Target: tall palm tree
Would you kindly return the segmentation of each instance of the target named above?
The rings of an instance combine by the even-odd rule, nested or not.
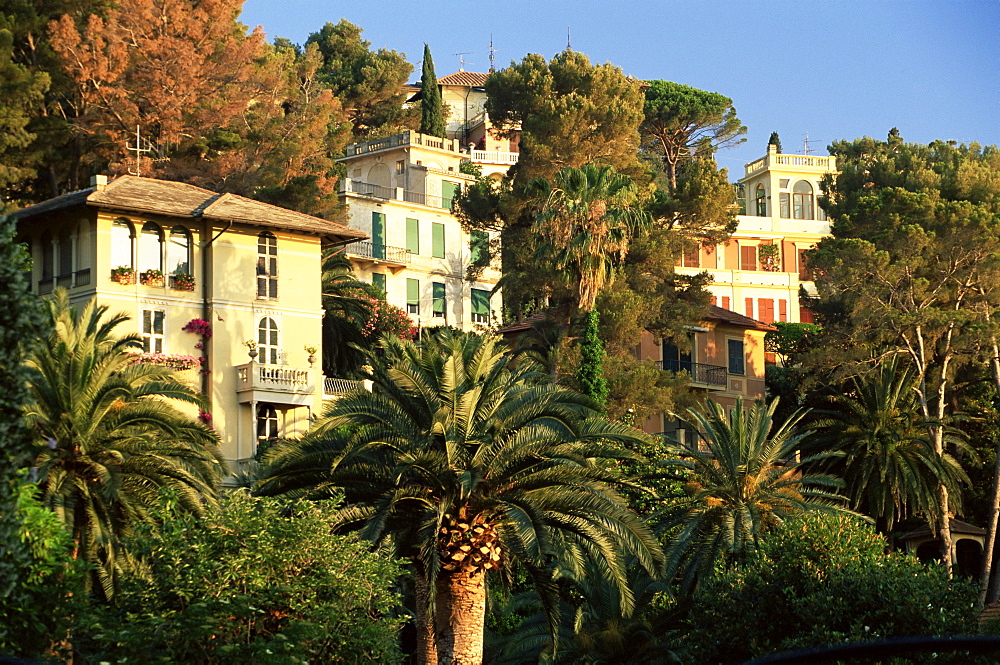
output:
[[[632,179],[611,167],[589,164],[580,168],[566,167],[557,172],[551,182],[539,178],[528,184],[528,192],[542,204],[535,226],[543,241],[538,255],[561,274],[569,287],[575,287],[578,293],[578,307],[585,312],[592,310],[598,294],[612,282],[614,267],[624,259],[631,240],[637,230],[645,225],[647,216],[636,203],[636,192]]]
[[[657,541],[612,486],[619,480],[610,461],[628,456],[622,443],[633,442],[641,433],[597,417],[596,405],[584,396],[550,384],[540,384],[528,369],[513,367],[497,337],[443,331],[420,346],[389,337],[383,338],[384,360],[371,354],[373,393],[358,391],[332,403],[318,432],[300,442],[279,446],[265,461],[258,492],[325,495],[335,488],[343,491],[349,508],[345,514],[367,539],[392,542],[398,554],[413,560],[417,601],[418,656],[421,663],[482,663],[487,571],[507,571],[512,560],[520,562],[540,587],[551,591],[554,565],[582,571],[585,558],[600,562],[600,572],[616,583],[627,608],[631,602],[624,559],[630,553],[649,571],[662,559]],[[543,594],[554,625],[556,608],[551,594]]]
[[[111,597],[119,574],[128,566],[129,558],[121,543],[136,524],[153,522],[149,511],[157,505],[160,488],[172,489],[180,506],[196,514],[215,502],[222,468],[215,432],[179,410],[175,403],[201,404],[201,397],[191,386],[177,379],[173,369],[137,362],[134,352],[142,349],[141,339],[135,334],[116,336],[113,330],[128,318],[123,314],[106,317],[107,307],[89,303],[80,311],[71,308],[66,290],[58,289],[47,305],[53,332],[29,357],[30,399],[23,412],[37,442],[36,466],[43,502],[66,524],[76,543],[76,554],[94,566],[89,588]]]
[[[939,455],[927,433],[927,422],[921,414],[916,391],[914,370],[897,356],[880,363],[871,374],[853,378],[847,393],[831,397],[831,408],[815,411],[809,425],[816,433],[807,440],[808,449],[818,451],[839,451],[843,455],[823,460],[822,468],[843,477],[853,507],[875,518],[880,529],[887,530],[899,519],[918,510],[932,517],[940,514],[939,485],[944,484],[954,501],[960,501],[962,483],[968,482],[968,478],[956,459],[949,454]],[[951,432],[945,431],[946,443],[961,447],[963,442]]]
[[[670,539],[667,548],[667,573],[672,577],[679,575],[682,588],[688,589],[718,563],[752,554],[766,533],[792,515],[808,510],[847,511],[842,498],[832,492],[844,483],[832,475],[803,473],[803,467],[831,454],[823,454],[800,459],[797,454],[806,432],[797,433],[795,428],[802,415],[795,415],[772,432],[772,418],[777,402],[766,407],[760,400],[746,409],[741,399],[728,413],[719,403],[708,402],[704,410],[690,409],[689,420],[695,422],[703,439],[697,442],[669,442],[673,457],[662,464],[686,471],[685,496],[657,516],[660,530]]]

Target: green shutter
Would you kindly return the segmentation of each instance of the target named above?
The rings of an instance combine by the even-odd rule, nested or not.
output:
[[[445,228],[444,224],[438,223],[432,223],[432,256],[438,258],[445,258]]]
[[[419,220],[407,218],[406,221],[406,249],[415,254],[419,254]]]
[[[406,283],[407,291],[407,302],[408,306],[415,306],[419,307],[420,296],[419,289],[419,280],[408,278]]]
[[[432,306],[432,311],[435,316],[443,317],[445,314],[445,304],[446,300],[445,291],[445,284],[436,282],[432,284],[432,295],[433,299]]]
[[[373,285],[382,290],[383,292],[387,292],[386,285],[386,275],[379,273],[373,273],[372,277],[372,281]]]
[[[372,231],[371,235],[372,251],[372,258],[385,259],[385,214],[376,212],[372,212]]]
[[[470,234],[470,241],[471,263],[478,266],[486,264],[489,258],[489,236],[487,232],[474,230]]]
[[[480,323],[488,323],[490,312],[490,292],[485,290],[477,289],[471,289],[472,321]]]
[[[442,181],[442,208],[449,210],[452,209],[453,200],[461,192],[461,186],[460,184],[448,181]]]

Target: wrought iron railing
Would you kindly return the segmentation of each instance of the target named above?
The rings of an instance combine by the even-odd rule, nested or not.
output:
[[[674,372],[685,371],[691,375],[693,383],[723,387],[727,385],[728,371],[726,367],[697,363],[681,360],[667,360],[663,361],[656,361],[656,365],[661,369]]]

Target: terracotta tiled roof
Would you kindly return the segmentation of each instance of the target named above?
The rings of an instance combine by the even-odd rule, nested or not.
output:
[[[740,327],[765,331],[774,331],[778,329],[774,326],[714,305],[710,305],[707,319],[723,322]]]
[[[57,210],[84,205],[96,207],[185,218],[204,218],[245,223],[252,225],[278,229],[300,231],[344,239],[367,237],[364,233],[341,224],[307,215],[233,194],[220,194],[185,183],[122,175],[100,189],[93,187],[57,197],[13,213],[20,220]]]
[[[490,73],[483,73],[460,71],[455,73],[447,75],[438,79],[438,85],[444,85],[474,87],[483,87]]]

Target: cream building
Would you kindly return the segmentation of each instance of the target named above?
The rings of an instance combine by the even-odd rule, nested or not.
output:
[[[746,165],[744,177],[739,180],[744,193],[746,214],[738,216],[738,229],[726,244],[692,251],[682,259],[678,272],[694,274],[704,270],[712,275],[713,283],[709,288],[715,304],[765,323],[780,321],[811,322],[811,312],[800,305],[800,288],[812,295],[816,292],[803,254],[830,233],[830,224],[817,202],[823,175],[836,173],[836,158],[828,156],[778,154],[773,144],[765,157]]]
[[[144,361],[187,367],[183,377],[201,387],[207,403],[202,419],[211,423],[221,436],[223,453],[233,472],[253,457],[261,441],[304,434],[327,392],[318,362],[322,315],[320,292],[321,248],[358,241],[365,234],[338,224],[230,194],[222,195],[182,183],[126,176],[110,181],[97,175],[88,189],[70,193],[16,212],[20,240],[30,243],[33,261],[32,283],[36,292],[43,295],[60,286],[68,289],[73,304],[93,300],[130,316],[129,326],[143,338]]]
[[[369,241],[349,245],[347,251],[359,277],[385,290],[388,302],[404,309],[418,328],[447,325],[466,330],[499,321],[502,302],[499,294],[491,294],[501,276],[497,265],[485,265],[473,280],[466,280],[469,266],[486,261],[488,244],[499,240],[486,232],[466,232],[452,213],[454,197],[476,179],[461,171],[461,164],[471,158],[456,139],[435,137],[409,131],[389,137],[347,146],[344,162],[348,173],[341,186],[341,195],[348,208],[348,225],[370,237]]]

